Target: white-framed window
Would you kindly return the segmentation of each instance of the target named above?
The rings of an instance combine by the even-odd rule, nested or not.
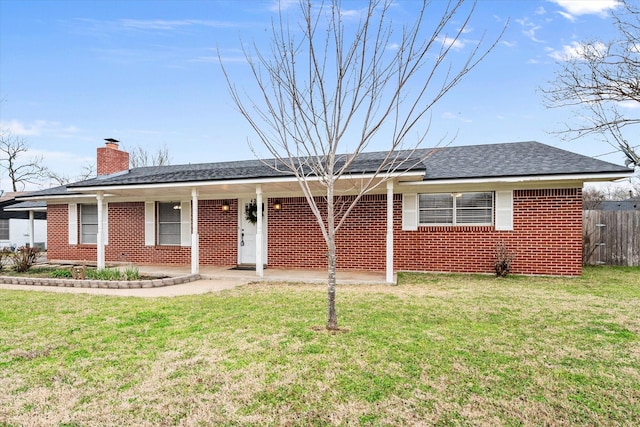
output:
[[[97,244],[98,220],[97,204],[80,204],[80,244]]]
[[[419,225],[427,226],[432,225],[493,225],[493,204],[494,192],[470,192],[468,193],[448,193],[418,194]]]
[[[0,240],[10,240],[10,235],[9,228],[10,220],[8,219],[0,219]]]
[[[181,209],[182,207],[180,202],[157,202],[156,206],[157,212],[157,245],[181,245]]]

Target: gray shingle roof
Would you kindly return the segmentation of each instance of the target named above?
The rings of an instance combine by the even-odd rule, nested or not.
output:
[[[628,172],[633,172],[632,169],[595,159],[540,143],[531,141],[527,142],[450,147],[435,149],[425,162],[426,168],[425,180],[485,178],[556,175]]]
[[[513,143],[493,144],[419,149],[413,153],[412,160],[405,163],[401,170],[425,170],[424,180],[466,179],[555,175],[620,173],[632,172],[632,169],[599,160],[536,142],[519,142]],[[45,196],[61,194],[67,194],[77,187],[179,183],[188,182],[256,179],[293,176],[290,172],[277,171],[258,160],[146,167],[135,168],[125,172],[96,178],[30,194],[36,196]],[[354,173],[374,172],[387,152],[361,153],[350,170]],[[417,165],[413,158],[422,160]],[[405,156],[410,152],[402,152]]]
[[[39,210],[47,208],[46,202],[28,201],[16,203],[7,206],[3,209],[8,210]]]

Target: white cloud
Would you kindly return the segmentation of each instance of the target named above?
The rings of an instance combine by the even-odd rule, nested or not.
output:
[[[619,106],[623,108],[630,109],[640,109],[640,102],[631,100],[627,100],[629,101],[623,101],[618,103]]]
[[[60,122],[41,120],[37,120],[28,124],[15,120],[11,120],[9,121],[4,121],[0,123],[0,128],[8,130],[13,136],[35,136],[48,135],[58,137],[69,137],[80,132],[79,128],[73,125],[67,126],[63,126]]]
[[[465,42],[464,41],[460,39],[456,39],[448,37],[440,37],[436,40],[448,48],[450,47],[457,50],[460,49],[464,48],[465,44]]]
[[[601,17],[605,17],[608,16],[608,11],[618,7],[622,4],[617,0],[549,0],[562,8],[563,8],[565,12],[558,12],[567,19],[574,21],[575,16],[586,15],[597,15]]]
[[[73,162],[74,164],[86,162],[89,163],[95,161],[95,157],[82,156],[78,156],[77,154],[70,152],[65,152],[45,150],[33,149],[28,150],[28,155],[31,156],[41,157],[46,160],[47,163],[53,165],[68,164]]]
[[[446,112],[441,115],[442,119],[449,120],[459,120],[464,123],[472,123],[472,121],[473,120],[462,117],[461,113],[456,114],[451,112]]]
[[[390,51],[395,51],[399,50],[400,46],[400,44],[398,43],[392,43],[388,45],[387,49],[392,50]]]
[[[362,16],[363,13],[366,13],[366,10],[350,9],[346,9],[348,10],[341,10],[340,13],[341,17],[346,18],[356,18]]]
[[[180,20],[147,20],[125,19],[121,19],[119,22],[122,27],[126,29],[143,30],[158,30],[162,31],[171,30],[175,30],[181,28],[197,26],[223,28],[232,27],[236,25],[229,22],[208,20],[196,20],[192,19]]]
[[[299,4],[299,0],[272,0],[271,4],[272,5],[268,8],[273,12],[283,11],[295,5]]]
[[[511,42],[504,40],[500,42],[502,44],[509,48],[512,48],[517,46],[517,42]]]
[[[560,50],[548,49],[548,55],[557,61],[565,61],[577,59],[583,59],[588,55],[598,54],[597,55],[603,54],[606,50],[606,47],[604,43],[598,42],[594,44],[585,44],[573,41],[570,45],[564,45]]]
[[[536,37],[536,32],[542,28],[541,26],[532,22],[527,18],[521,19],[516,19],[516,22],[521,25],[523,34],[528,38],[533,41],[539,43],[544,42]]]
[[[561,11],[557,12],[566,19],[572,22],[575,22],[576,20],[575,16],[574,16],[567,12]]]

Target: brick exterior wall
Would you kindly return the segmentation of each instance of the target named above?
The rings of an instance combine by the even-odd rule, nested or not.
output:
[[[493,273],[494,250],[496,243],[503,241],[508,249],[517,252],[512,264],[511,273],[579,276],[582,272],[582,189],[556,189],[552,190],[514,190],[514,231],[495,231],[492,226],[429,227],[419,227],[417,231],[401,231],[401,218],[396,214],[394,221],[395,270],[415,271],[478,272]],[[395,199],[396,213],[401,210],[401,199]]]
[[[107,262],[125,262],[151,264],[190,265],[191,248],[178,246],[145,246],[144,237],[145,218],[144,213],[144,202],[129,202],[127,203],[109,203],[108,208],[108,244],[105,248],[105,258]],[[230,211],[222,212],[222,200],[205,200],[199,202],[199,218],[198,225],[201,250],[200,255],[201,265],[213,265],[232,266],[237,264],[237,201],[230,201]],[[46,212],[51,216],[48,220],[48,238],[53,238],[48,248],[48,258],[54,260],[96,261],[97,253],[95,245],[68,245],[68,205],[49,205]],[[80,220],[78,215],[78,228],[80,225]]]
[[[129,170],[129,153],[118,150],[117,145],[113,144],[107,144],[107,146],[97,148],[97,175],[106,175],[118,172]]]
[[[517,252],[511,271],[515,274],[581,275],[582,269],[582,194],[580,188],[546,190],[514,190],[514,231],[495,231],[493,226],[419,227],[417,231],[402,231],[402,195],[394,195],[394,270],[425,271],[474,272],[493,273],[493,254],[496,243],[504,241],[508,248]],[[274,268],[326,268],[326,247],[320,230],[304,197],[278,198],[282,203],[282,210],[274,211],[272,207],[273,199],[267,200],[268,216],[268,266]],[[386,195],[370,195],[363,198],[337,235],[338,268],[363,270],[384,271],[386,254]],[[144,246],[144,203],[109,203],[109,242],[105,251],[106,260],[150,264],[190,265],[190,247]],[[222,200],[199,200],[200,264],[229,266],[237,264],[238,205],[236,200],[231,200],[228,213],[221,210]],[[96,260],[96,245],[68,245],[68,206],[48,204],[48,257],[53,260]]]
[[[582,189],[556,189],[552,190],[514,190],[514,231],[495,231],[494,226],[419,227],[417,231],[402,231],[402,195],[394,195],[394,270],[399,271],[478,272],[493,273],[494,248],[497,243],[503,241],[509,249],[517,253],[511,271],[515,274],[578,275],[582,274]],[[283,207],[280,212],[269,212],[269,266],[292,268],[326,268],[326,246],[318,227],[304,198],[282,199]],[[337,236],[338,268],[385,271],[386,258],[386,195],[365,196]]]

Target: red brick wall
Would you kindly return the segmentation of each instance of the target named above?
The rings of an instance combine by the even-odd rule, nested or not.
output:
[[[493,226],[419,227],[417,231],[402,231],[402,196],[394,195],[394,270],[474,272],[493,273],[493,255],[495,244],[503,240],[517,255],[512,265],[512,274],[581,275],[582,199],[581,189],[558,189],[554,190],[514,190],[514,231],[495,231]],[[273,211],[272,200],[268,200],[268,265],[273,268],[326,268],[326,246],[317,222],[303,197],[278,199],[283,203],[280,211]],[[337,236],[338,268],[384,271],[386,252],[386,195],[370,195],[363,198]],[[144,246],[144,203],[109,203],[109,243],[106,248],[106,260],[156,264],[190,265],[190,247]],[[222,200],[200,200],[199,208],[200,261],[202,265],[235,265],[237,261],[237,234],[238,206],[236,200],[230,201],[230,211],[222,212]],[[68,245],[68,222],[67,205],[50,205],[48,209],[48,254],[50,259],[96,260],[96,251],[93,245]]]
[[[272,211],[272,200],[269,201],[268,232],[268,265],[272,267],[301,268],[327,268],[327,247],[318,224],[304,197],[278,199],[282,201],[282,209],[278,212]],[[386,195],[365,195],[351,213],[346,224],[339,231],[336,237],[337,260],[338,268],[368,270],[384,270],[386,255]]]
[[[106,147],[97,147],[97,175],[105,175],[128,170],[129,168],[129,153],[108,146]]]
[[[231,200],[227,201],[230,207],[228,212],[222,212],[222,200],[203,200],[199,201],[198,220],[200,247],[200,263],[203,265],[211,265],[236,266],[238,257],[238,239],[237,235],[238,225],[238,207],[237,200]]]
[[[105,261],[153,264],[190,265],[191,248],[178,246],[145,246],[144,237],[144,202],[130,202],[128,203],[109,203],[108,221],[109,225],[108,244],[105,249]],[[230,201],[230,211],[222,212],[222,201],[218,200],[199,201],[199,219],[198,224],[200,239],[200,260],[202,265],[235,265],[237,261],[237,201]],[[54,260],[86,260],[96,262],[96,245],[68,245],[68,214],[67,205],[54,205],[48,204],[48,237],[53,239],[48,248],[48,258]]]
[[[68,233],[68,207],[66,204],[62,205],[57,205],[47,204],[47,258],[54,260],[69,260],[95,262],[97,256],[96,245],[78,245],[70,246],[68,243],[69,238]],[[79,238],[79,228],[78,230],[78,240]]]
[[[495,243],[504,241],[508,249],[515,251],[517,255],[512,265],[512,273],[521,274],[580,275],[582,271],[582,189],[559,189],[555,190],[514,190],[514,231],[495,231],[493,226],[421,227],[416,231],[402,231],[402,195],[394,195],[394,270],[427,271],[474,272],[492,273]],[[304,198],[283,199],[283,209],[279,212],[269,212],[269,265],[274,267],[305,268],[326,267],[326,246]],[[386,196],[367,196],[351,214],[348,223],[337,235],[338,268],[384,271],[386,248]]]

